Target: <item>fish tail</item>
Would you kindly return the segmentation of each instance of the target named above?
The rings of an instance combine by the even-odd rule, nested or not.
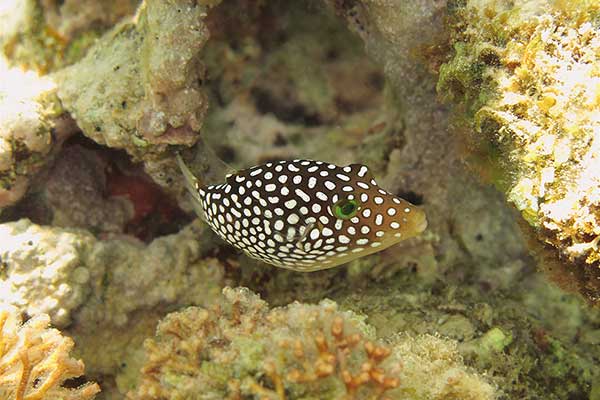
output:
[[[185,163],[179,152],[176,152],[176,159],[179,167],[184,177],[184,181],[185,185],[188,190],[196,199],[200,199],[199,191],[201,187],[200,182]]]
[[[193,198],[192,203],[194,210],[198,216],[205,220],[204,212],[201,206],[201,195],[200,197],[201,184],[200,182],[185,163],[179,152],[176,152],[176,159],[180,169],[184,177],[184,183],[186,188]]]

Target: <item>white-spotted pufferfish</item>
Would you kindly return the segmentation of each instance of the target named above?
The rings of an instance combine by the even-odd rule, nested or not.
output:
[[[333,267],[384,249],[405,239],[419,234],[426,228],[427,222],[424,212],[410,203],[380,188],[366,166],[357,163],[342,167],[320,161],[302,160],[271,162],[227,175],[225,183],[202,187],[178,154],[178,161],[188,187],[196,202],[196,211],[221,238],[251,257],[272,265],[297,271],[314,271]]]

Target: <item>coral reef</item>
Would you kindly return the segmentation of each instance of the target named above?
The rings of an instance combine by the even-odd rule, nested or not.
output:
[[[69,385],[68,380],[79,377],[84,374],[84,365],[82,361],[71,358],[69,354],[73,347],[73,342],[70,338],[62,336],[58,330],[48,328],[50,318],[44,314],[34,316],[23,324],[15,308],[2,306],[0,310],[0,341],[2,345],[0,349],[0,397],[4,399],[25,400],[31,399],[48,400],[58,399],[71,400],[93,399],[100,389],[96,383],[89,382],[80,384],[76,387]]]
[[[481,164],[492,181],[506,193],[508,200],[516,206],[541,241],[554,247],[567,264],[562,274],[551,273],[562,281],[575,281],[578,290],[593,303],[600,304],[600,197],[600,155],[598,141],[600,106],[599,100],[600,8],[596,2],[583,1],[569,2],[529,1],[517,4],[495,1],[469,2],[452,10],[451,41],[454,51],[449,61],[441,67],[438,88],[439,93],[448,100],[461,104],[459,116],[470,136]],[[565,287],[574,285],[562,282]]]
[[[582,102],[571,102],[578,88],[552,106],[520,88],[526,76],[555,78],[544,66],[572,51],[571,68],[595,78],[584,66],[597,34],[591,3],[537,0],[518,2],[465,1],[311,0],[305,2],[228,0],[155,0],[137,1],[0,1],[0,50],[8,59],[0,80],[0,183],[7,184],[0,196],[0,298],[29,314],[48,313],[53,323],[77,342],[76,355],[86,363],[86,376],[102,385],[101,400],[146,396],[138,382],[140,367],[147,365],[141,381],[167,398],[210,378],[218,399],[225,390],[252,398],[288,398],[313,393],[313,398],[348,394],[398,398],[456,398],[477,386],[502,398],[595,399],[600,391],[600,313],[548,284],[537,274],[518,223],[522,218],[503,195],[473,172],[474,162],[514,202],[530,207],[528,192],[511,189],[512,180],[549,166],[555,150],[524,163],[512,132],[501,137],[491,133],[493,121],[515,128],[506,116],[540,123],[545,138],[552,123],[568,120],[559,110],[575,110],[587,141],[594,120],[593,107],[584,110]],[[222,182],[225,169],[242,169],[271,160],[310,158],[338,164],[366,163],[381,185],[425,209],[430,227],[420,236],[333,270],[304,274],[276,270],[236,253],[193,218],[189,202],[182,197],[183,181],[171,155],[189,146],[181,155],[206,183]],[[568,160],[555,169],[555,181],[544,184],[544,196],[555,196],[557,185],[594,162],[575,166],[576,157],[592,154],[574,134],[555,134],[572,139]],[[514,44],[527,57],[522,63],[532,74],[516,78],[520,65],[495,60]],[[576,275],[592,272],[544,253],[558,276],[565,267]],[[25,136],[38,151],[19,152],[2,140]],[[577,237],[585,252],[573,262],[583,264],[593,252],[594,237]],[[248,287],[277,308],[271,310],[255,296],[235,289],[219,295],[223,285]],[[511,108],[498,89],[532,98]],[[187,376],[191,349],[201,349],[200,369]],[[568,80],[534,80],[529,87],[543,89]],[[157,337],[147,341],[148,360],[142,343],[162,319]],[[524,214],[551,241],[551,229]],[[530,118],[539,106],[547,108],[548,119]],[[461,105],[451,110],[438,100],[446,96]],[[286,343],[288,338],[300,339],[302,354]],[[40,77],[13,67],[23,66],[48,74]],[[550,41],[540,51],[536,36]],[[473,135],[456,135],[466,125]],[[578,212],[596,212],[585,205]],[[505,41],[511,31],[520,35]]]
[[[197,397],[200,392],[203,398],[228,399],[240,398],[283,399],[317,398],[322,399],[456,399],[495,399],[495,390],[479,376],[466,369],[456,351],[456,343],[429,336],[416,337],[398,336],[393,343],[385,344],[375,339],[372,329],[355,313],[338,311],[336,303],[323,300],[318,306],[294,303],[284,308],[269,309],[266,303],[246,289],[225,288],[221,299],[210,309],[193,307],[167,316],[158,326],[156,337],[145,342],[147,359],[137,391],[129,393],[129,399],[165,399]]]
[[[89,292],[88,285],[91,273],[86,267],[82,258],[92,250],[94,239],[92,235],[36,226],[26,219],[19,222],[0,225],[0,237],[7,238],[0,243],[0,258],[2,262],[2,274],[0,296],[0,301],[13,304],[30,315],[44,313],[49,315],[56,326],[65,326],[70,322],[72,310],[79,308]]]
[[[354,288],[343,290],[330,296],[342,307],[368,316],[368,321],[382,337],[394,337],[398,331],[413,335],[436,334],[459,342],[458,349],[466,364],[486,372],[487,379],[501,389],[505,398],[542,398],[555,399],[586,398],[600,371],[597,360],[600,355],[595,337],[600,317],[594,310],[582,308],[581,302],[575,297],[566,297],[562,291],[545,282],[542,275],[536,274],[523,262],[513,262],[497,267],[497,271],[479,270],[463,276],[461,269],[456,269],[446,276],[430,284],[417,274],[403,274],[402,279],[384,280],[370,284],[359,291]],[[582,327],[593,336],[581,335]]]
[[[226,282],[224,265],[216,259],[206,256],[211,246],[209,238],[199,241],[205,229],[195,223],[174,235],[161,237],[146,245],[131,237],[116,237],[100,241],[84,230],[45,227],[33,224],[28,219],[13,223],[7,223],[0,226],[0,301],[15,305],[18,309],[31,315],[43,312],[49,314],[56,326],[66,328],[81,347],[78,352],[88,365],[87,372],[98,378],[118,376],[122,394],[131,387],[127,375],[136,370],[136,362],[143,338],[149,336],[157,320],[166,313],[184,305],[206,305],[217,295]],[[113,379],[104,378],[108,386]],[[92,327],[102,326],[101,332]]]

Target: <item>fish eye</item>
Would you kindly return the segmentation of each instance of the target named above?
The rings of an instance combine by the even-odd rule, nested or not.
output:
[[[342,199],[335,203],[333,208],[334,214],[337,218],[344,219],[349,219],[355,216],[359,208],[359,202],[353,199]]]

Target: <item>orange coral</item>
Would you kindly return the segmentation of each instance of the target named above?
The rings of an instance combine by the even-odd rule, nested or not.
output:
[[[96,383],[86,383],[76,388],[68,388],[63,386],[68,379],[81,376],[84,371],[84,365],[82,361],[70,358],[69,353],[74,345],[72,339],[62,336],[58,330],[47,328],[50,318],[44,314],[34,316],[22,326],[15,311],[0,310],[0,398],[10,400],[49,400],[53,399],[70,400],[80,400],[93,399],[100,389]]]
[[[377,345],[370,341],[364,341],[361,335],[357,333],[346,336],[344,332],[344,319],[338,315],[333,320],[331,327],[331,335],[333,340],[329,341],[322,331],[316,333],[314,343],[318,351],[318,357],[311,369],[310,364],[306,362],[306,354],[301,340],[294,341],[292,354],[304,365],[310,366],[303,371],[294,368],[286,375],[287,379],[293,382],[298,383],[313,381],[336,374],[341,378],[345,385],[348,398],[352,400],[361,386],[371,385],[375,386],[376,399],[380,397],[383,393],[390,389],[396,388],[399,384],[399,379],[387,376],[383,368],[377,366],[392,353],[389,348]],[[359,351],[361,342],[368,361],[363,362],[359,370],[353,375],[346,361],[351,351]],[[285,348],[287,343],[281,343]]]

